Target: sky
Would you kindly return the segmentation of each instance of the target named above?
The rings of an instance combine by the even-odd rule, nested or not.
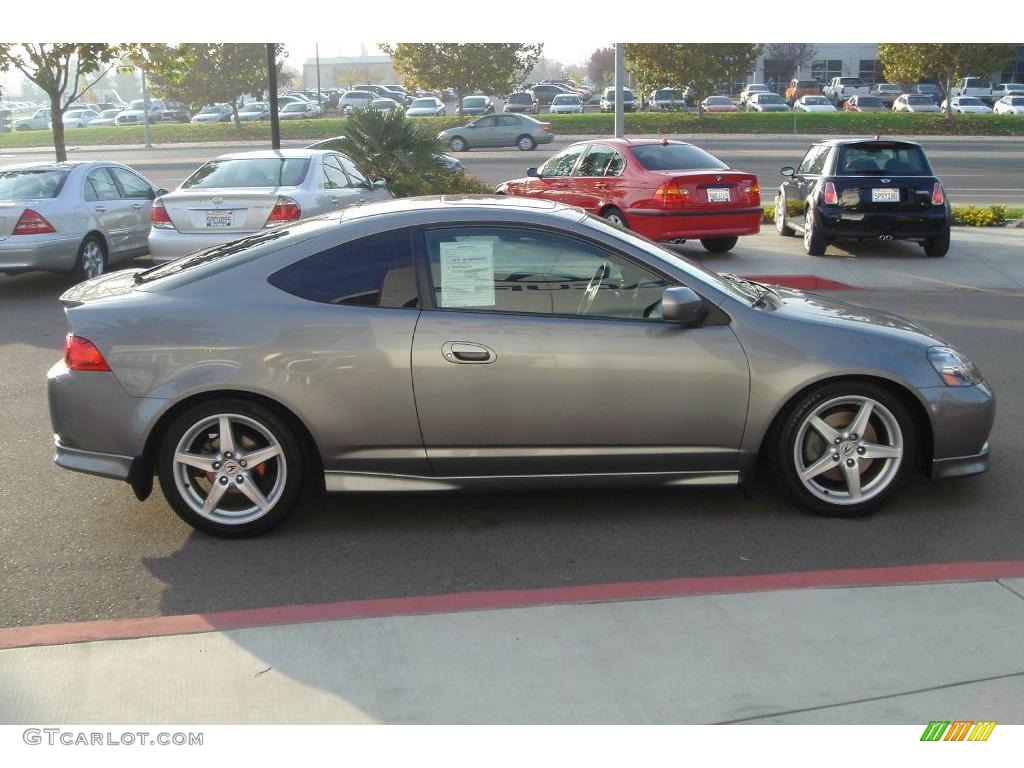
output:
[[[563,65],[582,64],[589,60],[590,55],[595,49],[612,43],[601,43],[568,41],[564,42],[546,42],[542,40],[537,42],[544,42],[544,58],[560,61]],[[373,42],[355,42],[334,40],[329,43],[319,43],[320,53],[323,58],[341,56],[359,56],[364,45],[369,56],[381,53]],[[313,59],[316,52],[315,42],[285,42],[289,60],[293,66],[299,67],[308,59]]]

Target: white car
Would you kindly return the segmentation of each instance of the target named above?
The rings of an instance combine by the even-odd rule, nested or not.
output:
[[[781,96],[773,92],[766,93],[758,92],[750,93],[746,106],[747,111],[769,112],[778,111],[789,111],[790,107]]]
[[[120,108],[115,108],[101,111],[98,117],[93,119],[89,124],[89,127],[111,127],[116,125],[116,117],[121,113],[122,109]]]
[[[991,102],[993,95],[992,87],[990,82],[987,78],[981,77],[968,76],[959,81],[951,90],[949,95],[952,97],[964,96],[975,97],[985,102]]]
[[[994,103],[1006,96],[1017,95],[1024,95],[1024,84],[1020,83],[1004,83],[992,86],[991,95]]]
[[[243,106],[238,115],[240,121],[257,121],[269,119],[270,109],[269,103],[265,102],[251,102]]]
[[[310,119],[320,117],[322,113],[320,106],[314,102],[293,101],[282,108],[279,113],[279,119],[284,120]]]
[[[288,149],[253,151],[224,155],[207,162],[190,175],[178,188],[154,201],[151,212],[150,253],[155,262],[167,261],[195,251],[268,231],[279,225],[339,210],[350,206],[392,198],[383,179],[372,181],[344,154],[328,150]]]
[[[420,97],[413,100],[410,106],[406,111],[406,115],[410,117],[437,116],[446,116],[446,108],[443,102],[439,99],[435,97]]]
[[[996,103],[993,110],[995,114],[1016,115],[1024,115],[1024,94],[1020,95],[1011,95],[1005,96],[1000,99]]]
[[[348,90],[340,98],[338,104],[339,110],[344,114],[348,114],[355,109],[368,108],[377,95],[373,92],[361,90]]]
[[[231,120],[233,114],[232,105],[225,103],[216,103],[204,107],[191,118],[191,123],[207,123],[226,122]]]
[[[994,110],[983,102],[981,98],[972,96],[955,96],[950,100],[949,105],[950,110],[955,113],[966,114],[991,114]],[[945,111],[948,103],[944,101],[940,106],[940,110]]]
[[[34,112],[31,117],[22,118],[15,121],[14,126],[16,130],[46,130],[50,128],[51,112],[50,108],[40,108]]]
[[[773,93],[765,84],[752,83],[754,84],[747,84],[741,92],[739,97],[740,105],[743,106],[747,104],[753,94],[760,93]]]
[[[115,122],[117,126],[130,125],[142,125],[146,119],[145,100],[137,99],[130,102],[127,107],[116,117]],[[152,125],[161,121],[165,103],[160,99],[150,99],[148,122]]]
[[[402,106],[397,100],[390,98],[377,98],[372,101],[369,108],[372,110],[380,112],[389,112],[395,110],[402,111]]]
[[[893,111],[897,112],[920,113],[937,113],[943,111],[930,96],[923,94],[903,94],[894,101]]]
[[[824,95],[804,95],[795,101],[794,108],[795,111],[811,112],[837,112],[836,108]]]
[[[92,120],[99,117],[101,113],[88,109],[72,109],[63,114],[62,121],[65,128],[81,128],[86,127],[90,124]]]
[[[583,114],[583,104],[581,98],[575,94],[559,94],[554,97],[549,108],[550,113],[555,114]]]

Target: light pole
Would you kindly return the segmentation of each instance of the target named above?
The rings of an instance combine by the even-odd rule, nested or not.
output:
[[[280,148],[280,129],[278,108],[276,58],[276,43],[267,43],[268,76],[268,87],[270,106],[270,112],[272,148],[276,150]]]
[[[318,99],[318,105],[322,107],[321,85],[319,52],[317,43],[315,48],[316,64],[317,93]]]
[[[624,117],[623,92],[625,76],[624,65],[624,43],[614,43],[615,53],[615,95],[614,118],[614,134],[615,138],[624,138]]]
[[[143,118],[144,122],[144,142],[147,149],[151,148],[151,135],[149,118],[150,114],[150,101],[146,79],[145,60],[140,64],[144,114]]]

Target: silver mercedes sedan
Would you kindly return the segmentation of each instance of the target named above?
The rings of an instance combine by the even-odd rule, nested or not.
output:
[[[383,179],[371,180],[346,155],[331,150],[287,149],[253,151],[224,155],[207,162],[190,175],[176,190],[164,196],[153,206],[148,244],[151,257],[158,262],[167,261],[203,248],[222,244],[275,227],[363,203],[392,198]]]
[[[781,489],[812,512],[830,516],[865,515],[894,497],[917,466],[934,478],[982,473],[988,466],[988,438],[994,417],[993,391],[963,353],[919,325],[860,306],[712,272],[655,243],[571,207],[515,197],[409,198],[358,207],[271,230],[146,270],[122,271],[80,284],[61,296],[69,325],[64,358],[48,372],[48,391],[59,466],[129,482],[140,500],[149,496],[155,474],[171,507],[196,529],[225,537],[264,533],[287,517],[306,482],[334,491],[434,491],[574,485],[735,486],[749,479],[759,455],[769,459]]]

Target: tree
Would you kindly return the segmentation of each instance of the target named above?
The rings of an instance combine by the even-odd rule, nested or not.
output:
[[[794,77],[801,67],[809,63],[817,54],[817,48],[811,43],[774,43],[768,45],[765,54],[766,59],[775,62],[779,71],[784,72],[787,79]]]
[[[625,57],[643,92],[666,86],[678,88],[689,87],[691,98],[698,103],[698,117],[703,117],[702,99],[712,94],[724,77],[736,72],[750,73],[763,48],[761,44],[739,43],[723,44],[649,44],[625,44]]]
[[[15,68],[45,93],[50,103],[54,148],[57,162],[67,161],[63,117],[65,109],[77,99],[89,91],[96,82],[114,66],[123,48],[108,43],[0,43],[0,72]]]
[[[611,83],[614,77],[615,65],[615,59],[614,48],[606,47],[595,50],[591,55],[587,67],[587,73],[595,89],[600,89]]]
[[[460,119],[462,115],[462,97],[478,90],[496,93],[508,93],[534,67],[542,52],[542,44],[506,43],[401,43],[393,45],[379,44],[379,48],[391,56],[394,69],[404,77],[407,86],[438,90],[451,87],[457,93]]]
[[[952,116],[949,94],[954,82],[963,77],[971,75],[986,76],[1013,61],[1016,55],[1016,44],[980,43],[886,43],[878,45],[878,54],[886,79],[891,81],[916,82],[928,79],[939,80],[946,95],[946,117],[951,120]]]

